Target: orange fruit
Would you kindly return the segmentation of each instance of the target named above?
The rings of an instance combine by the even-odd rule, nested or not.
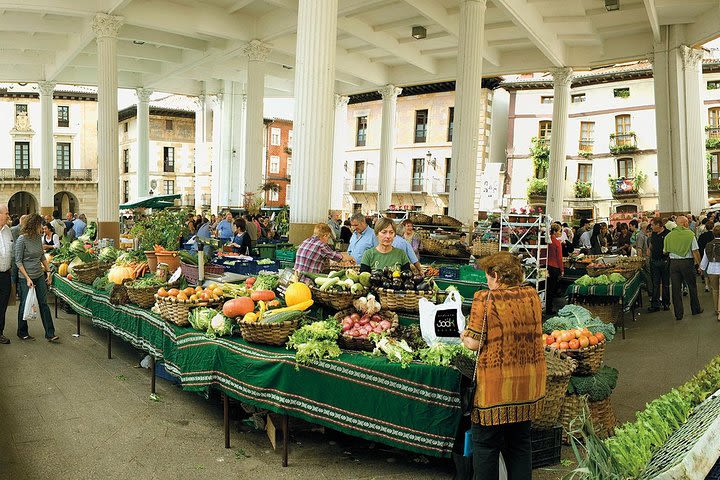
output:
[[[177,296],[180,292],[178,289],[174,288],[171,289],[167,291],[169,292],[167,292],[169,296]]]
[[[203,290],[204,289],[200,286],[198,286],[195,288],[195,292],[197,293],[201,293]]]
[[[190,294],[189,300],[193,302],[196,302],[198,300],[198,296],[196,294],[192,294],[191,296]]]
[[[570,349],[578,349],[580,346],[580,344],[578,340],[576,339],[572,339],[568,344]]]
[[[560,330],[553,330],[550,335],[553,337],[558,338],[559,338],[562,333]]]
[[[575,333],[571,331],[567,331],[563,334],[562,339],[563,341],[568,342],[575,339]]]
[[[563,349],[568,349],[569,345],[568,342],[567,342],[564,341],[559,343],[559,348],[565,350]]]
[[[177,299],[182,301],[186,301],[188,298],[188,296],[183,292],[179,292],[177,296]]]
[[[214,296],[215,295],[219,297],[223,295],[223,291],[222,288],[218,287],[217,287],[213,289]]]
[[[583,335],[581,336],[580,336],[578,340],[581,348],[585,348],[585,347],[589,346],[589,339],[587,336]]]
[[[595,335],[598,340],[598,342],[601,342],[605,340],[605,337],[603,333],[601,332],[597,332]]]
[[[594,335],[592,335],[588,337],[589,342],[591,346],[593,345],[597,345],[598,343],[598,338]]]
[[[195,293],[195,289],[191,287],[188,287],[183,290],[183,292],[188,296],[192,295]]]
[[[160,297],[167,297],[168,295],[168,294],[167,290],[163,287],[162,287],[158,289],[157,294]]]

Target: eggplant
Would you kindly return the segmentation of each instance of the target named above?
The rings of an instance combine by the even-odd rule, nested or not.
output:
[[[389,267],[384,267],[383,271],[383,275],[387,278],[392,278],[392,274],[393,272],[391,268]]]
[[[386,289],[390,289],[392,288],[392,284],[390,281],[386,280],[384,280],[382,284],[382,288]]]
[[[410,280],[409,280],[404,283],[404,289],[410,291],[414,291],[415,289],[415,283]]]
[[[428,289],[428,283],[426,282],[422,282],[418,284],[415,287],[417,291],[424,291]]]
[[[412,279],[415,284],[418,284],[424,281],[424,276],[419,274],[418,275],[414,275]]]
[[[403,285],[404,285],[401,279],[400,278],[396,278],[392,280],[392,288],[395,290],[399,290],[403,289]]]
[[[407,281],[412,279],[413,277],[413,275],[411,271],[402,271],[401,273],[401,277],[403,281]]]

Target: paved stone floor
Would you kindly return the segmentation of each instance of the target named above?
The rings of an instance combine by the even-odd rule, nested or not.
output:
[[[0,480],[49,479],[182,479],[234,477],[248,479],[452,479],[452,467],[446,462],[425,458],[339,435],[300,431],[292,436],[289,468],[282,468],[280,454],[272,450],[264,433],[247,428],[232,428],[232,449],[223,448],[221,407],[216,399],[185,392],[166,381],[158,380],[159,402],[149,399],[149,370],[135,368],[142,354],[115,338],[112,361],[106,358],[106,334],[82,319],[83,337],[73,338],[75,316],[60,312],[55,324],[62,343],[53,345],[43,341],[40,324],[31,325],[31,333],[39,339],[23,343],[14,336],[16,310],[11,306],[5,333],[12,339],[12,345],[0,345]],[[677,323],[669,312],[642,314],[627,330],[627,339],[611,342],[606,353],[606,362],[620,370],[619,383],[612,400],[619,420],[627,421],[647,402],[686,380],[720,351],[720,324],[711,315],[710,294],[701,294],[706,313]],[[559,479],[569,468],[559,466],[534,471],[533,479]],[[565,448],[563,457],[571,461],[571,453]]]

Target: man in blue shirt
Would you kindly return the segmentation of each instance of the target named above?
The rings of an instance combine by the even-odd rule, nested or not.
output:
[[[403,237],[399,235],[396,235],[393,240],[392,245],[395,248],[397,248],[405,252],[411,264],[414,266],[418,273],[422,273],[421,265],[410,243]]]
[[[231,212],[228,212],[223,220],[219,222],[216,228],[217,234],[217,238],[220,240],[221,244],[229,242],[233,236],[233,217]]]
[[[78,218],[78,219],[73,222],[73,230],[74,228],[76,238],[81,236],[84,232],[87,224],[86,223],[86,218],[85,214],[80,214]]]
[[[193,251],[197,252],[198,248],[198,241],[201,241],[201,239],[207,239],[211,238],[211,234],[210,223],[208,219],[203,217],[202,220],[202,225],[198,229],[197,233],[195,237],[195,242],[192,247]],[[211,249],[210,245],[205,244],[203,250],[204,254],[208,257],[211,253]]]
[[[372,229],[368,227],[365,217],[362,213],[355,213],[350,218],[351,227],[354,231],[349,243],[348,254],[354,258],[357,264],[360,264],[365,251],[376,246],[378,243],[377,237]]]

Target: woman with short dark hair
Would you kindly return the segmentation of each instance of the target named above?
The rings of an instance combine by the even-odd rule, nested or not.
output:
[[[249,235],[246,230],[247,229],[245,220],[239,218],[234,220],[235,234],[231,241],[227,246],[232,248],[233,252],[245,255],[250,255],[251,241]]]

